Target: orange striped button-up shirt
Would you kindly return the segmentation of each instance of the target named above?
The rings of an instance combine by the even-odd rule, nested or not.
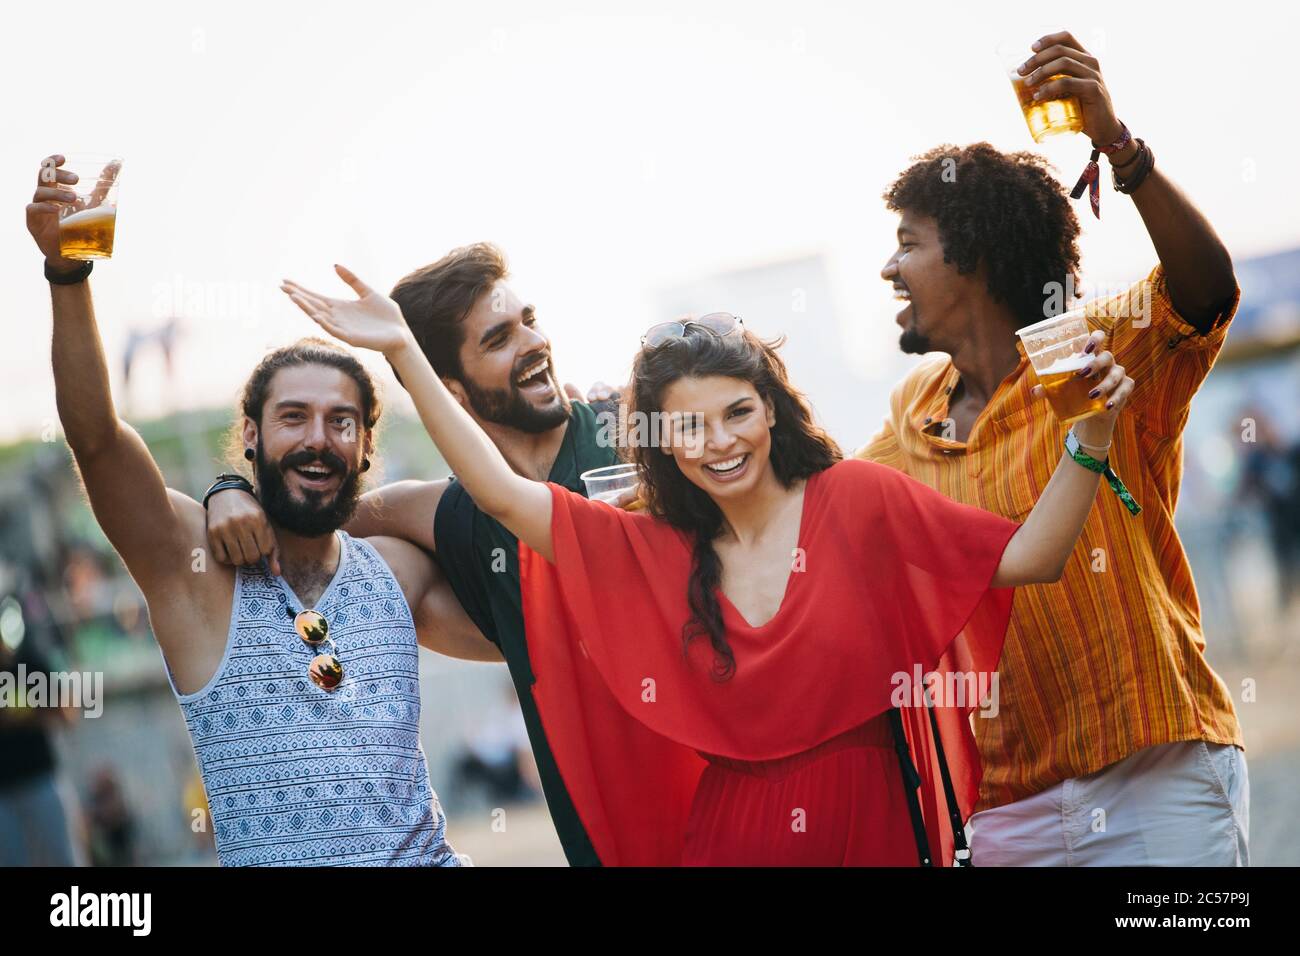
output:
[[[1128,406],[1119,417],[1111,449],[1111,463],[1144,510],[1134,518],[1104,482],[1060,583],[1019,587],[999,669],[998,715],[973,718],[985,771],[978,809],[987,809],[1030,796],[1068,778],[1093,773],[1147,746],[1196,739],[1244,746],[1229,690],[1207,663],[1196,589],[1173,519],[1182,472],[1182,435],[1191,399],[1215,361],[1240,293],[1209,334],[1201,335],[1177,314],[1166,292],[1163,268],[1159,266],[1125,293],[1086,304],[1091,327],[1108,330],[1106,345],[1136,383]],[[1019,366],[1000,384],[963,443],[944,436],[949,398],[960,377],[947,355],[927,358],[894,390],[885,426],[856,456],[894,467],[956,499],[1023,522],[1061,459],[1065,430],[1044,401],[1030,398],[1035,380],[1022,346]]]

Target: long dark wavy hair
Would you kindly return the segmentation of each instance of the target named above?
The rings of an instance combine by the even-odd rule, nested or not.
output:
[[[843,457],[839,445],[814,421],[808,400],[791,385],[785,365],[777,353],[785,337],[766,342],[741,326],[724,336],[700,326],[687,325],[685,335],[652,348],[642,348],[634,361],[629,389],[628,421],[663,421],[663,398],[668,387],[683,377],[723,376],[751,383],[763,401],[772,403],[776,421],[771,430],[770,464],[778,481],[785,488],[831,466]],[[649,441],[632,443],[628,456],[636,465],[649,513],[694,536],[692,568],[687,588],[691,615],[682,630],[683,654],[697,637],[707,637],[714,651],[712,672],[715,680],[727,680],[735,673],[735,655],[726,640],[718,594],[723,566],[713,544],[723,529],[723,514],[711,497],[680,472],[675,459]]]

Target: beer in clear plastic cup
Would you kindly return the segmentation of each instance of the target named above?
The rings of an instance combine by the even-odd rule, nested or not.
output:
[[[1097,385],[1097,379],[1083,378],[1077,373],[1092,361],[1093,356],[1083,352],[1092,333],[1082,310],[1067,313],[1021,329],[1017,331],[1035,373],[1058,420],[1067,425],[1105,411],[1106,396],[1090,398],[1089,394]]]
[[[116,221],[118,182],[122,160],[104,157],[68,156],[61,168],[76,172],[80,180],[72,186],[76,193],[76,201],[62,206],[59,213],[60,254],[63,258],[82,260],[110,258],[113,252]]]
[[[584,483],[589,499],[604,502],[616,507],[632,491],[639,487],[636,465],[632,464],[619,464],[590,470],[581,474],[580,478]],[[624,510],[634,511],[643,509],[646,503],[637,495],[622,505]]]
[[[1030,45],[1039,37],[1055,31],[1044,29],[1042,33],[1002,41],[997,48],[998,56],[1007,72],[1026,123],[1035,142],[1041,142],[1049,136],[1081,132],[1083,128],[1082,113],[1078,98],[1073,96],[1036,102],[1033,98],[1034,91],[1049,80],[1044,80],[1035,87],[1026,86],[1026,77],[1018,74],[1018,67],[1035,54]],[[1047,79],[1057,79],[1058,74]]]

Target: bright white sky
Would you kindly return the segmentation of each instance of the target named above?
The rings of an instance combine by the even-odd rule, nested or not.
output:
[[[0,442],[37,433],[56,418],[48,359],[49,297],[22,217],[42,156],[54,151],[112,152],[124,157],[116,253],[93,277],[101,328],[115,366],[129,328],[156,327],[176,303],[185,322],[176,385],[165,388],[156,361],[144,363],[128,397],[132,417],[151,417],[173,408],[233,404],[237,387],[264,351],[315,329],[275,288],[283,275],[325,291],[342,290],[329,265],[341,260],[380,289],[458,244],[491,238],[510,255],[518,293],[537,304],[564,379],[582,383],[623,374],[644,328],[658,319],[648,304],[655,291],[721,271],[820,251],[830,266],[846,354],[867,380],[892,378],[900,363],[890,290],[877,273],[892,249],[895,223],[878,196],[911,155],[938,143],[980,140],[1047,153],[1072,183],[1087,158],[1079,136],[1033,146],[992,48],[1008,29],[1067,24],[1099,58],[1119,114],[1203,209],[1238,258],[1300,243],[1295,161],[1300,145],[1294,114],[1294,4],[1005,3],[776,3],[368,3],[6,4],[0,14],[0,87],[5,90],[0,256],[5,264]],[[1084,278],[1110,283],[1135,279],[1155,260],[1130,201],[1106,187],[1101,224],[1084,215]],[[799,334],[778,303],[759,327]]]

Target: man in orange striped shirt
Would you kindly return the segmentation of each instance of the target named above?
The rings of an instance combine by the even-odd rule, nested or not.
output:
[[[1138,385],[1109,448],[1109,460],[1143,509],[1137,517],[1104,488],[1060,583],[1019,588],[1000,669],[997,717],[974,720],[985,769],[979,811],[971,819],[974,864],[1246,864],[1248,787],[1241,735],[1229,690],[1206,663],[1196,590],[1172,520],[1181,478],[1182,436],[1190,401],[1221,347],[1239,296],[1229,255],[1206,220],[1161,172],[1117,120],[1094,58],[1067,32],[1042,38],[1020,72],[1047,98],[1075,95],[1093,145],[1125,144],[1108,156],[1146,224],[1161,263],[1129,291],[1088,304],[1089,321]],[[1078,224],[1064,192],[1040,158],[979,145],[933,149],[900,176],[884,197],[901,216],[898,248],[881,272],[908,303],[899,316],[904,352],[947,352],[925,360],[895,389],[885,426],[858,455],[899,469],[952,497],[1019,520],[1032,508],[1059,458],[1066,431],[1045,405],[1015,330],[1067,308],[1076,281]]]

